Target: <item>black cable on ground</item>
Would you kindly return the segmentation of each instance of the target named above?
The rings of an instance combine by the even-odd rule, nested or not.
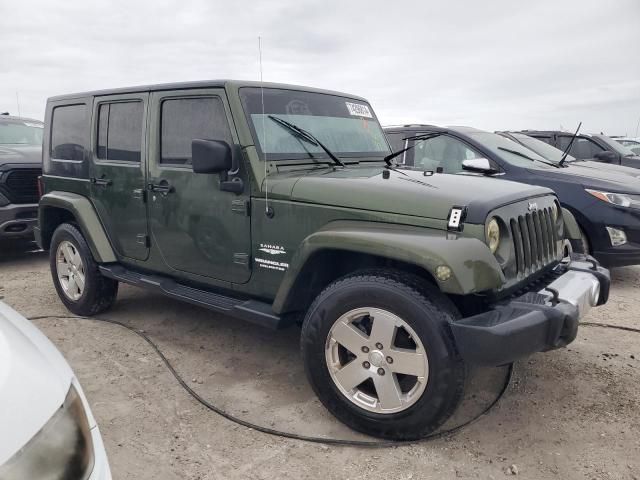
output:
[[[188,385],[153,340],[142,331],[121,322],[115,320],[93,317],[42,315],[27,318],[31,320],[54,318],[61,319],[78,319],[99,321],[120,326],[136,334],[148,343],[156,353],[176,380],[185,391],[203,406],[230,421],[242,426],[270,435],[291,439],[331,445],[365,447],[375,448],[399,446],[441,438],[453,434],[474,423],[489,412],[500,400],[504,395],[510,384],[513,373],[513,364],[509,364],[506,378],[503,386],[497,397],[479,414],[470,420],[448,430],[433,433],[418,440],[397,441],[363,441],[310,436],[281,431],[253,423],[239,418],[206,400]],[[640,329],[592,322],[583,322],[580,326],[593,326],[630,331],[640,333]]]

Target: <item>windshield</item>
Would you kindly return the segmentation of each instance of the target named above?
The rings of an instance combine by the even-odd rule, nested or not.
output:
[[[12,121],[3,121],[0,118],[0,144],[40,145],[42,145],[43,131],[43,124],[36,122],[10,120]]]
[[[528,148],[525,147],[516,142],[498,134],[480,131],[475,131],[468,134],[473,138],[495,154],[510,164],[513,165],[527,168],[534,167],[548,168],[548,160]]]
[[[268,88],[264,88],[264,116],[263,113],[261,89],[256,87],[245,87],[240,89],[240,95],[244,110],[247,116],[257,148],[269,160],[329,158],[325,150],[318,145],[313,145],[297,137],[269,117],[275,116],[307,131],[317,138],[332,152],[340,158],[377,157],[381,158],[390,153],[384,133],[371,107],[363,101],[333,95],[292,90]]]
[[[620,154],[623,156],[633,156],[636,154],[632,150],[609,137],[604,135],[598,135],[597,138],[601,139],[611,150]]]
[[[514,133],[509,133],[525,146],[550,161],[556,163],[560,162],[563,156],[563,151],[552,146],[547,143],[524,134]],[[575,161],[576,159],[570,155],[567,155],[565,162]]]

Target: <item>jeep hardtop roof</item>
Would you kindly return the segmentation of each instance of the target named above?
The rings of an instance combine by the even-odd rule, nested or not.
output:
[[[243,87],[257,87],[286,89],[333,95],[351,98],[361,100],[366,102],[367,100],[358,96],[342,92],[314,88],[310,87],[280,83],[275,83],[254,81],[223,79],[219,80],[207,80],[171,83],[116,88],[66,94],[50,97],[47,101],[54,101],[92,96],[97,96],[143,92],[204,88],[222,88],[229,87],[233,89],[237,89]]]

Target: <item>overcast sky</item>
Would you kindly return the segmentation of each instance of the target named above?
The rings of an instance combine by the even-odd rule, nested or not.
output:
[[[561,0],[528,2],[506,1],[378,1],[342,0],[336,1],[272,0],[261,2],[205,0],[102,1],[90,0],[0,0],[0,111],[17,112],[16,92],[23,115],[42,119],[47,96],[77,91],[163,82],[221,78],[258,79],[257,36],[262,36],[264,81],[276,81],[344,91],[368,98],[384,125],[411,122],[464,125],[486,129],[557,128],[571,130],[583,120],[583,131],[635,135],[640,116],[640,1]]]

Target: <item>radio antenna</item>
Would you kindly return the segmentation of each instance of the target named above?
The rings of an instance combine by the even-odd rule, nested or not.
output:
[[[270,213],[268,194],[268,179],[267,156],[266,131],[265,112],[263,78],[262,56],[261,39],[259,35],[258,39],[259,61],[259,74],[261,97],[261,102],[262,114],[261,118],[262,124],[262,144],[264,167],[264,178],[265,200],[265,213],[268,217]]]
[[[18,112],[18,116],[21,117],[20,105],[18,92],[16,90],[16,99]]]

